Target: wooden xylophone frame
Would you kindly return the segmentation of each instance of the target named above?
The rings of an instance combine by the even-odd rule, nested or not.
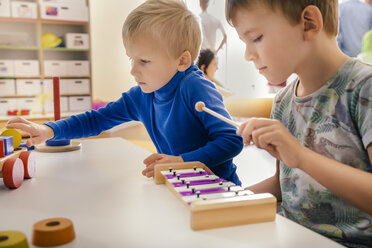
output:
[[[156,184],[164,184],[191,210],[191,228],[194,230],[200,230],[223,227],[240,225],[274,221],[276,216],[276,211],[277,201],[275,197],[268,193],[258,194],[240,195],[232,197],[213,199],[204,199],[200,201],[194,201],[189,205],[183,200],[179,192],[176,191],[174,186],[163,176],[162,171],[168,171],[170,167],[174,170],[191,169],[195,167],[204,169],[206,171],[214,175],[210,170],[210,169],[200,162],[185,162],[183,163],[179,163],[159,164],[155,165],[154,176],[154,180]]]

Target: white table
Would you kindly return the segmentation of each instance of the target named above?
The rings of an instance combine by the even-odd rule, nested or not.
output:
[[[150,153],[120,138],[82,140],[82,150],[64,153],[36,153],[37,165],[36,177],[30,180],[26,180],[20,188],[15,190],[7,190],[0,179],[0,230],[17,230],[25,233],[31,246],[32,225],[40,220],[48,218],[61,217],[69,218],[73,221],[77,238],[72,242],[67,244],[63,247],[172,247],[225,247],[281,247],[285,248],[296,247],[340,247],[338,244],[295,223],[280,216],[274,222],[198,231],[192,231],[190,227],[190,212],[170,191],[165,185],[155,185],[152,180],[142,176],[141,172],[144,167],[142,162]],[[257,151],[254,156],[260,156],[261,152]]]

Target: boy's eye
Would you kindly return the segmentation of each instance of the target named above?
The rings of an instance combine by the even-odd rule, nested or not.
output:
[[[140,59],[141,63],[149,63],[150,61],[149,60],[145,60],[141,59],[141,61]]]
[[[258,42],[262,40],[263,36],[264,35],[260,35],[260,36],[253,40],[253,42]]]

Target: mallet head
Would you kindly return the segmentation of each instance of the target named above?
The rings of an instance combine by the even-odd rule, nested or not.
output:
[[[198,112],[202,112],[204,107],[205,107],[205,103],[201,101],[200,101],[195,104],[195,108]]]

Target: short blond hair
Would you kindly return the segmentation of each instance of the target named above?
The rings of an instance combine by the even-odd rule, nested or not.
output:
[[[129,41],[138,34],[149,34],[163,43],[170,56],[177,58],[185,51],[189,51],[193,62],[196,59],[199,53],[201,42],[201,31],[200,24],[197,17],[192,12],[188,10],[185,4],[180,0],[148,0],[136,8],[129,14],[125,21],[122,29],[122,33],[124,41]]]
[[[333,36],[337,36],[338,30],[338,0],[226,0],[226,18],[230,25],[232,25],[232,20],[234,19],[237,9],[248,8],[254,3],[258,3],[263,4],[269,8],[274,11],[279,9],[290,22],[297,25],[300,21],[302,11],[309,5],[313,5],[317,7],[322,14],[324,29],[329,35]]]

